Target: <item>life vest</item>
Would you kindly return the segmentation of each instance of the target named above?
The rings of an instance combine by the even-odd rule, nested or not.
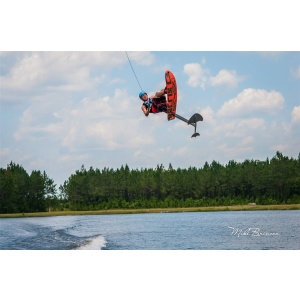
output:
[[[149,107],[149,112],[152,113],[158,113],[164,111],[166,108],[166,100],[165,96],[163,96],[159,98],[150,99],[149,97],[147,101],[144,101],[143,105],[148,109]]]
[[[148,99],[147,101],[144,101],[143,105],[145,106],[147,110],[152,113],[153,100],[149,98]]]

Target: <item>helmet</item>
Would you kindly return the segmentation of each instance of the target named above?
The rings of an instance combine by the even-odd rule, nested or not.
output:
[[[148,94],[146,92],[142,91],[139,93],[139,98],[142,99],[141,97],[145,94]]]

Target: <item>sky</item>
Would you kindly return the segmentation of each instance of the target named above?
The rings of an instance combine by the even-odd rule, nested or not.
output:
[[[29,172],[33,170],[44,170],[59,186],[84,164],[86,169],[107,167],[115,169],[127,164],[130,169],[153,168],[161,164],[167,169],[170,163],[174,168],[203,167],[204,163],[215,161],[225,164],[230,160],[242,161],[246,159],[264,160],[273,157],[278,150],[287,156],[296,158],[300,152],[300,51],[275,51],[269,52],[249,51],[127,51],[128,58],[125,51],[4,51],[0,53],[1,107],[1,167],[5,167],[11,161],[20,164]],[[179,120],[168,121],[165,113],[144,116],[138,96],[141,87],[151,95],[165,86],[164,75],[165,70],[171,70],[177,79],[178,93],[177,113],[187,119],[195,113],[201,114],[204,120],[196,127],[201,137],[191,138],[194,128]]]
[[[170,16],[168,2],[152,1],[145,11],[134,10],[135,1],[111,1],[100,8],[91,0],[73,2],[72,7],[67,3],[59,1],[59,10],[53,1],[44,6],[33,0],[25,2],[16,0],[1,5],[5,12],[0,21],[1,38],[0,55],[0,167],[4,168],[12,161],[23,166],[28,173],[34,170],[44,171],[59,186],[84,165],[85,169],[106,167],[115,169],[127,164],[130,169],[153,168],[161,164],[167,169],[170,163],[174,168],[202,167],[207,162],[216,161],[224,165],[230,160],[243,161],[247,159],[265,160],[274,156],[278,150],[288,157],[298,157],[300,150],[300,50],[298,44],[298,11],[293,1],[276,1],[271,5],[253,0],[246,6],[235,0],[202,2],[200,7],[190,0],[173,8]],[[200,113],[204,120],[196,127],[201,137],[191,138],[194,128],[179,120],[168,121],[164,113],[144,117],[141,108],[141,100],[137,97],[142,87],[150,96],[165,86],[164,73],[167,69],[172,71],[177,79],[178,93],[177,114],[188,119],[195,113]],[[158,14],[165,22],[155,21]]]

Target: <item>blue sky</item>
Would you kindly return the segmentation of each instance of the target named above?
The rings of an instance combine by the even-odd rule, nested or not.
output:
[[[187,168],[191,166],[202,167],[206,161],[210,163],[215,160],[225,165],[229,160],[264,159],[273,157],[277,150],[288,156],[297,157],[300,149],[300,52],[208,51],[127,51],[128,55],[142,88],[150,95],[164,87],[164,71],[170,69],[176,76],[179,96],[176,113],[188,119],[195,112],[200,113],[205,120],[198,125],[200,137],[191,139],[194,128],[179,120],[167,121],[166,114],[158,114],[145,117],[141,110],[141,102],[138,97],[140,89],[124,51],[98,51],[92,52],[60,51],[26,52],[5,51],[0,54],[1,80],[1,168],[11,161],[21,164],[29,172],[34,169],[43,170],[59,185],[83,165],[87,168],[92,167],[101,169],[105,167],[117,168],[127,164],[131,169],[157,166],[161,163],[167,168],[170,162],[174,167]]]

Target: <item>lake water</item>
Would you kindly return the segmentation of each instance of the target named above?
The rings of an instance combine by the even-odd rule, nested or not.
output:
[[[268,250],[287,250],[300,249],[300,210],[287,211],[276,211],[194,212],[114,215],[76,216],[0,219],[0,249],[5,250],[72,250],[159,250]]]

